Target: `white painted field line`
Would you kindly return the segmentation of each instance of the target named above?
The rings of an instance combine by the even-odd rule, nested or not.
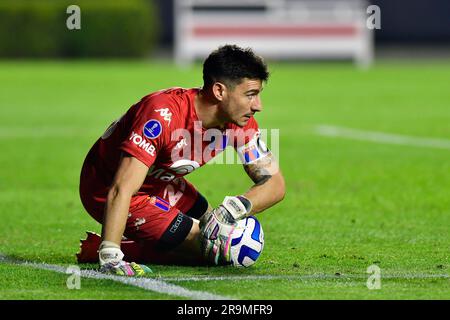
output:
[[[236,276],[202,276],[180,277],[162,277],[161,280],[173,282],[194,281],[226,281],[265,280],[313,280],[336,279],[367,279],[369,275],[342,274],[338,276],[331,274],[312,274],[308,275],[258,275]],[[402,279],[406,280],[417,279],[450,279],[449,274],[410,274],[406,273],[404,274],[396,274],[388,275],[381,274],[381,279]]]
[[[92,270],[80,270],[80,277],[105,280],[110,280],[128,285],[135,286],[147,290],[160,293],[197,300],[229,300],[232,298],[213,294],[203,291],[197,291],[191,290],[172,284],[165,282],[161,279],[143,278],[132,278],[112,275],[108,275]],[[39,263],[21,262],[10,258],[4,255],[0,254],[0,262],[6,262],[24,266],[28,266],[36,269],[47,270],[62,273],[66,273],[66,267],[55,265]]]
[[[445,139],[418,137],[403,135],[393,134],[381,132],[360,130],[349,128],[330,125],[318,125],[314,127],[314,132],[319,135],[337,138],[345,138],[357,140],[368,141],[379,143],[402,145],[421,147],[437,148],[450,150],[450,140]]]

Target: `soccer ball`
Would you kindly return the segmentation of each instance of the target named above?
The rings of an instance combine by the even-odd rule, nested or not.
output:
[[[262,252],[264,245],[264,235],[262,227],[258,220],[252,216],[238,221],[236,226],[231,235],[231,244],[230,253],[232,264],[235,266],[239,266],[248,267],[254,264]]]

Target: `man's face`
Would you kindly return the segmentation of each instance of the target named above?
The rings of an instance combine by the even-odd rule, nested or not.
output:
[[[241,83],[232,88],[227,88],[226,98],[222,101],[222,110],[228,118],[228,121],[233,123],[243,128],[248,122],[250,118],[254,113],[262,111],[262,106],[260,97],[260,93],[262,90],[262,84],[261,80],[244,78]]]

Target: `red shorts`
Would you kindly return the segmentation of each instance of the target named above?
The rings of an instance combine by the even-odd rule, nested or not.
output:
[[[169,183],[162,183],[158,185],[147,194],[139,193],[131,199],[124,236],[135,241],[143,241],[161,245],[163,248],[170,249],[183,241],[189,232],[192,225],[192,218],[198,218],[207,210],[207,202],[195,188],[192,184],[183,178],[178,178]],[[102,224],[108,188],[94,165],[84,163],[80,180],[80,198],[87,212],[98,222]]]

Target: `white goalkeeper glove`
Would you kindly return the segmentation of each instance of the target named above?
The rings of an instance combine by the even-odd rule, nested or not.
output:
[[[114,264],[118,264],[123,259],[124,255],[120,248],[120,246],[113,242],[109,241],[103,241],[100,246],[99,251],[99,258],[100,268],[104,265],[109,263]]]
[[[251,201],[243,196],[226,196],[222,204],[202,216],[200,220],[201,244],[202,251],[206,261],[218,265],[231,264],[231,259],[230,252],[231,244],[230,237],[237,224],[236,221],[245,218],[251,211],[252,206]]]
[[[244,218],[248,216],[251,211],[252,207],[251,201],[247,198],[243,196],[226,196],[221,205],[217,208],[213,210],[220,211],[219,215],[223,216],[225,222],[231,223]]]
[[[144,265],[137,264],[133,262],[129,263],[122,260],[124,256],[123,252],[121,251],[120,246],[113,242],[107,241],[103,241],[100,246],[99,252],[100,272],[105,273],[126,276],[132,277],[145,275],[143,274],[147,273],[151,273],[153,271],[151,269]]]

